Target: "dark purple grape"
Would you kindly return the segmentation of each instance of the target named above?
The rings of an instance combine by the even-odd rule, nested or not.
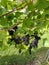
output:
[[[29,49],[29,54],[31,54],[31,49]]]
[[[21,53],[21,51],[23,50],[19,49],[19,53]]]
[[[28,41],[25,40],[24,43],[27,47],[28,45]]]
[[[15,26],[12,28],[16,31],[18,28],[19,27]]]
[[[22,38],[26,46],[29,44],[29,37],[30,37],[28,33],[27,35]]]
[[[37,41],[41,39],[40,37],[36,36],[35,37],[35,38]]]
[[[31,43],[31,46],[34,47],[34,48],[38,46],[38,42],[35,38]]]
[[[34,33],[34,35],[35,37],[38,33],[36,30]]]
[[[11,43],[14,39],[12,38],[10,39]]]
[[[20,37],[16,37],[18,38],[14,38],[14,42],[17,44],[21,44],[21,40]]]
[[[8,30],[10,36],[11,34],[11,37],[14,33],[14,31],[12,30]]]

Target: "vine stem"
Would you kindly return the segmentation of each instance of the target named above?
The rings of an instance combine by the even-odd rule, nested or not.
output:
[[[26,7],[31,1],[32,0],[28,0],[27,4],[26,2],[21,4],[23,5],[20,7],[14,8],[10,11],[9,11],[4,14],[0,15],[0,17],[6,16],[11,13],[16,12],[14,11],[20,10]]]

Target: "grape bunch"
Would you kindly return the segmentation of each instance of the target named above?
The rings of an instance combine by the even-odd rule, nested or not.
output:
[[[34,40],[30,43],[30,35],[29,34],[27,34],[21,38],[20,38],[20,36],[14,37],[14,31],[16,31],[17,28],[17,26],[12,28],[11,30],[8,30],[10,36],[11,36],[11,39],[10,40],[15,42],[15,47],[16,47],[16,45],[21,45],[24,42],[25,45],[28,46],[29,45],[29,48],[28,49],[29,49],[29,54],[31,54],[31,50],[32,50],[32,48],[37,48],[38,47],[38,42],[41,38],[39,37],[37,32],[34,32],[34,34],[32,35],[31,36],[33,36],[34,37]],[[22,50],[21,48],[19,48],[19,53],[21,53]],[[29,44],[30,43],[30,44]]]
[[[10,36],[13,36],[15,31],[19,28],[16,26],[12,27],[14,28],[8,30]]]
[[[37,48],[38,46],[38,42],[41,38],[37,35],[39,33],[35,32],[34,35],[31,36],[34,36],[35,39],[32,41],[29,47],[29,52],[31,55],[31,51],[32,47]]]
[[[16,37],[13,37],[10,39],[12,43],[13,40],[15,43],[15,48],[17,44],[18,45],[21,45],[21,39],[18,35],[18,37],[14,38]],[[19,53],[21,53],[21,47],[19,50]]]
[[[28,46],[29,42],[29,37],[30,37],[28,33],[27,35],[26,35],[22,38],[26,46]]]

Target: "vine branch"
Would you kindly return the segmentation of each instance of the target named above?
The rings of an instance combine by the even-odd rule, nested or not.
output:
[[[15,8],[10,11],[6,12],[6,13],[1,15],[0,17],[6,16],[11,13],[15,12],[16,10],[20,10],[26,7],[31,1],[30,0],[26,3],[22,3],[22,4],[21,8],[20,6],[17,8]]]

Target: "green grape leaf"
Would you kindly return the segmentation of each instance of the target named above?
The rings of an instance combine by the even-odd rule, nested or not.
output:
[[[1,6],[0,7],[0,15],[1,15],[5,13],[6,13],[6,9]]]
[[[1,0],[1,5],[6,8],[7,8],[7,6],[8,0]]]
[[[15,15],[16,19],[17,18],[24,13],[20,12],[16,12]]]
[[[12,13],[8,15],[5,17],[9,20],[7,21],[12,21],[14,18],[14,14]]]
[[[28,11],[33,11],[35,9],[33,3],[34,2],[30,2],[28,5]]]
[[[49,6],[49,2],[46,0],[38,0],[38,2],[36,8],[40,10],[41,10],[48,7]]]
[[[30,18],[26,18],[28,19],[24,19],[23,24],[24,27],[31,27],[33,22]]]

